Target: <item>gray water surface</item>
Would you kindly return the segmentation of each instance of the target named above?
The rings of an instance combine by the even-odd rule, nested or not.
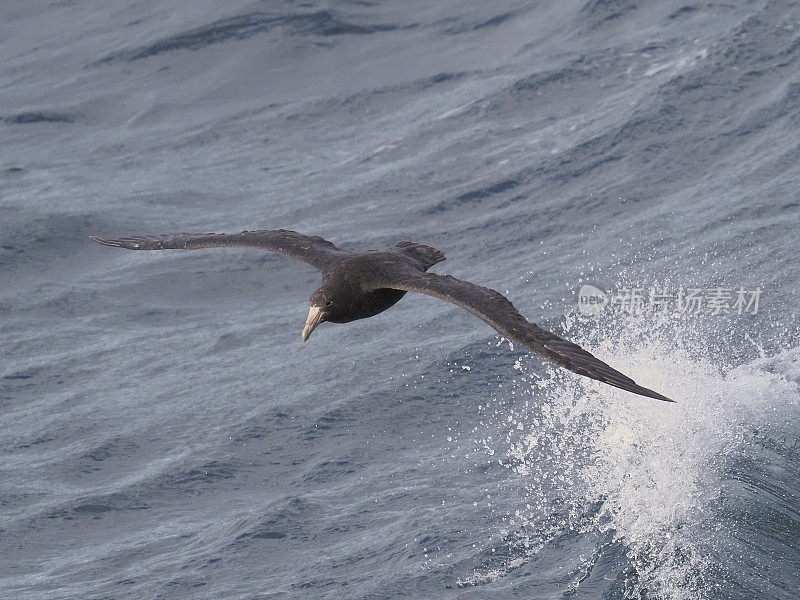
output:
[[[539,2],[149,2],[2,2],[0,15],[0,595],[4,598],[338,598],[794,599],[800,586],[800,448],[800,347],[797,322],[800,203],[800,9],[796,2],[587,1]],[[305,345],[299,340],[317,271],[285,257],[244,249],[135,253],[97,246],[87,236],[280,228],[322,235],[347,249],[380,248],[407,239],[434,245],[449,255],[435,270],[497,288],[533,321],[581,344],[644,385],[679,400],[673,406],[628,394],[557,369],[501,340],[493,330],[464,311],[431,298],[408,296],[384,315],[342,326],[323,324]],[[607,290],[650,287],[762,290],[757,312],[630,314],[613,306],[594,319],[578,315],[576,293],[585,282]]]

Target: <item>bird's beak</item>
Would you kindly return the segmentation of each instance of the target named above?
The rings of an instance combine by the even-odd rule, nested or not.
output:
[[[301,335],[303,342],[307,341],[310,335],[317,326],[322,322],[324,315],[321,308],[317,306],[311,306],[308,315],[304,328]]]

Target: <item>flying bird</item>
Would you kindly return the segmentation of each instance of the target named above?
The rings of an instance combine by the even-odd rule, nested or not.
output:
[[[304,342],[322,322],[344,323],[373,316],[390,308],[408,292],[421,293],[447,301],[465,309],[484,321],[506,338],[536,352],[548,360],[573,372],[640,395],[669,402],[674,400],[638,384],[582,348],[526,320],[506,297],[495,290],[450,276],[426,272],[434,265],[445,260],[444,252],[426,245],[403,240],[389,249],[354,252],[342,250],[328,240],[288,230],[273,230],[247,231],[234,234],[201,233],[115,238],[89,237],[100,244],[134,250],[197,249],[213,247],[251,247],[283,254],[310,264],[322,272],[322,285],[310,296],[310,308],[301,337]]]

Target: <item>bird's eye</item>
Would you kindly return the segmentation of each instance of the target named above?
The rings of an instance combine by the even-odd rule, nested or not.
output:
[[[326,300],[325,306],[330,306],[334,303],[333,302],[332,300],[328,300],[327,302]]]

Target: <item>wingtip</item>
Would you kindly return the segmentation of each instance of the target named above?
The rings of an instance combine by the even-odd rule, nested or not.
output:
[[[117,246],[118,244],[114,242],[114,240],[109,239],[96,236],[92,235],[88,235],[89,239],[99,244],[109,246]]]
[[[670,403],[676,403],[676,401],[657,392],[639,385],[632,381],[628,382],[624,382],[605,380],[604,382],[613,386],[641,396],[651,398]]]
[[[659,394],[658,396],[654,396],[654,398],[655,398],[662,401],[670,403],[677,403],[675,400]]]
[[[645,388],[641,388],[645,392],[639,391],[634,392],[647,397],[648,397],[666,402],[672,403],[676,403],[676,401],[661,394],[652,390]]]

